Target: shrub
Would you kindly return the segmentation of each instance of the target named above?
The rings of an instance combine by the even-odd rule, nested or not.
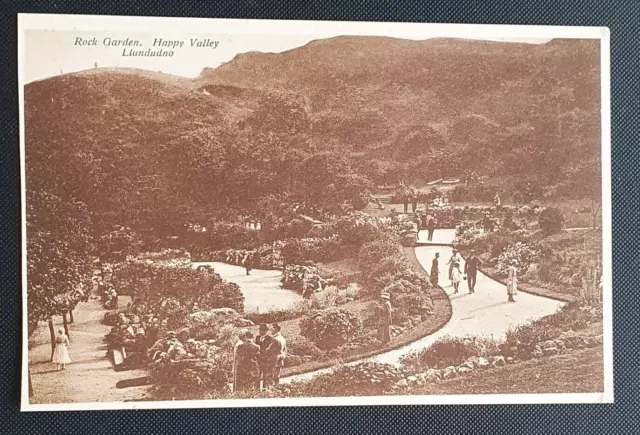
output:
[[[393,277],[408,272],[408,264],[404,258],[392,257],[388,257],[383,259],[374,267],[369,271],[368,278],[369,283],[373,284],[371,288],[375,291],[378,291],[388,284],[388,278],[389,276]]]
[[[129,289],[134,299],[131,309],[140,315],[150,313],[159,318],[169,320],[170,328],[179,326],[186,320],[186,315],[195,309],[202,310],[227,307],[242,313],[244,306],[244,298],[238,284],[225,282],[220,275],[208,269],[196,270],[186,267],[162,267],[132,262],[128,262],[114,270],[113,281],[117,288]]]
[[[423,350],[406,356],[402,361],[403,366],[415,368],[419,369],[427,367],[444,367],[459,364],[471,357],[478,356],[484,357],[494,355],[499,353],[500,349],[498,341],[491,339],[472,337],[464,338],[444,337]]]
[[[295,218],[285,227],[285,233],[288,238],[301,238],[306,236],[311,229],[312,225],[309,221]]]
[[[222,391],[226,389],[229,381],[230,361],[230,356],[215,350],[216,348],[202,342],[192,341],[184,343],[176,339],[158,341],[150,351],[154,355],[150,355],[154,362],[150,373],[153,381],[159,389],[158,393],[181,398],[195,398],[204,391]]]
[[[362,320],[358,314],[350,310],[343,308],[334,308],[316,312],[308,316],[303,318],[300,322],[301,335],[312,341],[321,349],[329,349],[338,347],[355,338],[362,330]]]
[[[399,258],[403,255],[402,251],[399,245],[392,239],[383,237],[383,238],[366,243],[360,249],[358,256],[358,261],[359,267],[363,270],[370,270],[383,259],[388,257]]]
[[[506,343],[510,345],[514,345],[519,343],[527,345],[534,345],[539,342],[554,339],[558,337],[564,332],[569,330],[576,331],[584,328],[593,322],[601,319],[601,311],[580,305],[579,303],[570,303],[560,307],[556,313],[544,317],[526,325],[521,325],[511,329],[506,334]]]
[[[302,337],[296,336],[287,341],[287,345],[288,353],[292,355],[303,356],[311,356],[315,358],[319,358],[323,356],[323,351],[318,348],[314,343],[309,340]]]
[[[342,366],[330,373],[320,375],[307,382],[297,384],[295,388],[291,388],[291,393],[304,397],[322,397],[343,396],[345,391],[354,396],[367,395],[381,395],[389,392],[397,382],[404,378],[401,370],[392,365],[370,362],[366,362],[350,366]]]
[[[538,218],[538,225],[545,235],[549,235],[558,233],[562,230],[564,223],[564,217],[561,211],[558,208],[550,207],[541,211]]]

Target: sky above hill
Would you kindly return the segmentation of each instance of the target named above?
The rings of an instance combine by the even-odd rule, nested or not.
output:
[[[276,53],[293,49],[304,45],[313,40],[337,36],[332,34],[301,35],[297,36],[273,34],[192,34],[164,32],[153,33],[65,31],[30,30],[25,32],[24,49],[22,55],[24,84],[58,75],[100,67],[121,67],[142,69],[186,77],[197,77],[205,66],[214,68],[233,59],[238,54],[254,51]],[[539,38],[482,38],[486,40],[511,42],[544,43],[550,40]],[[159,51],[173,51],[172,57],[152,56],[132,56],[130,50],[134,52]],[[138,45],[122,45],[119,41],[127,41],[131,44],[136,40]],[[182,46],[169,46],[175,41],[182,42]]]

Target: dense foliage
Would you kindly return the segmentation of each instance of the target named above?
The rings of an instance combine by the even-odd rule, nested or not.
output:
[[[190,268],[180,267],[163,267],[135,262],[126,262],[115,269],[113,279],[115,285],[133,296],[133,310],[138,313],[150,313],[161,319],[167,319],[169,328],[180,327],[187,319],[187,315],[194,311],[226,307],[242,312],[244,304],[244,298],[237,284],[225,282],[218,274],[208,269],[195,270]]]
[[[538,218],[538,224],[540,228],[545,234],[549,235],[558,233],[562,230],[564,223],[564,217],[561,211],[557,208],[552,207],[548,207],[541,211]]]
[[[88,299],[91,288],[92,258],[88,216],[86,208],[82,203],[64,200],[57,196],[44,192],[35,192],[28,189],[26,206],[27,212],[27,295],[29,336],[34,331],[38,321],[47,319],[54,315],[60,315],[73,308],[81,301]]]
[[[330,349],[338,347],[354,339],[362,331],[362,320],[358,314],[350,310],[343,308],[332,308],[323,311],[319,311],[301,319],[300,324],[301,335],[312,341],[321,349]]]

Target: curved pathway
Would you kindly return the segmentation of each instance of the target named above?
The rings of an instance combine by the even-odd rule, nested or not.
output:
[[[404,356],[423,349],[444,336],[462,337],[469,336],[486,336],[498,339],[503,338],[507,330],[514,326],[554,313],[563,303],[550,299],[521,292],[516,297],[516,303],[508,303],[505,286],[479,272],[474,295],[469,294],[465,280],[460,284],[460,294],[454,295],[448,279],[448,269],[447,262],[452,253],[452,246],[426,246],[415,247],[418,260],[425,270],[430,270],[431,262],[436,252],[440,253],[440,285],[450,297],[453,313],[450,322],[437,332],[398,349],[383,353],[373,357],[348,364],[354,365],[364,361],[372,361],[397,365]],[[455,230],[435,230],[433,245],[452,243],[455,236]],[[293,376],[280,380],[284,383],[295,381],[307,380],[319,374],[330,372],[332,368]],[[428,244],[425,231],[420,231],[418,242]],[[464,268],[464,260],[460,267]]]
[[[257,312],[264,313],[269,311],[286,309],[290,308],[303,299],[301,295],[291,290],[281,289],[281,282],[282,272],[277,270],[268,270],[254,269],[247,276],[244,267],[218,262],[194,262],[191,267],[195,268],[202,266],[210,266],[227,281],[235,283],[239,286],[245,298],[244,305],[246,313]]]

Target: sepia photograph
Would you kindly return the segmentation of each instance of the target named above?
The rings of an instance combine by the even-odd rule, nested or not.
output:
[[[20,14],[18,34],[22,189],[23,411],[218,407],[405,404],[608,403],[613,402],[609,73],[609,34],[607,28],[207,19]]]

